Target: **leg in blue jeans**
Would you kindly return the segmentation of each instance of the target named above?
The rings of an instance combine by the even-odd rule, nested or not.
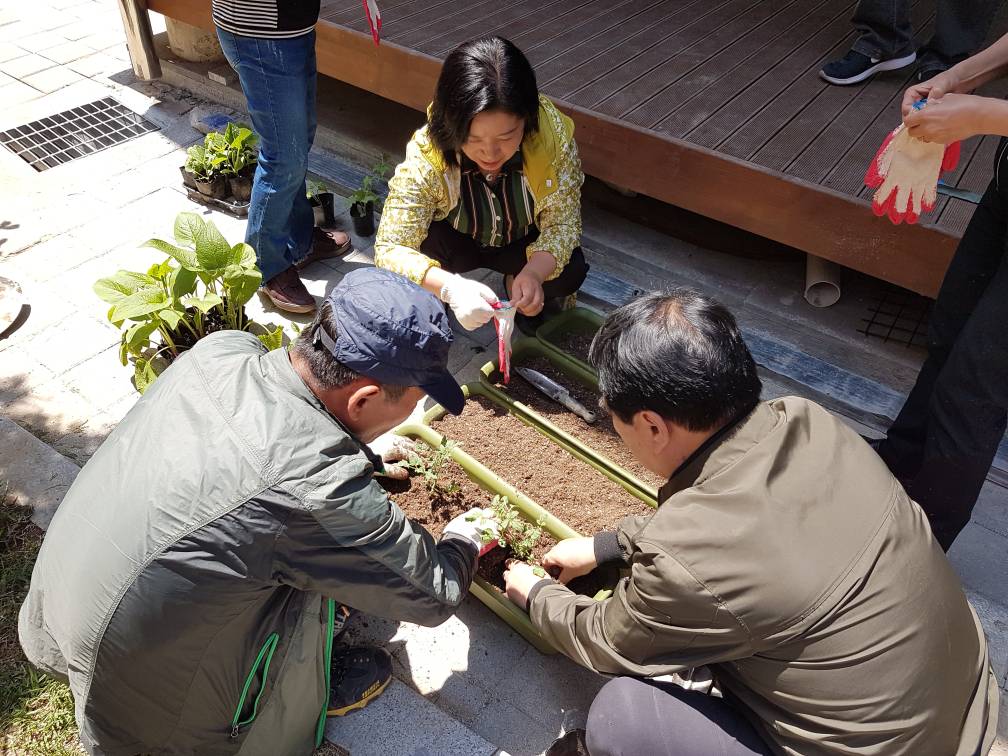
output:
[[[259,137],[260,151],[249,209],[246,242],[255,248],[264,283],[287,269],[310,251],[314,215],[306,196],[305,185],[307,158],[316,129],[315,99],[316,85],[315,32],[290,39],[266,39],[241,36],[217,29],[225,57],[237,73],[247,101],[253,128]]]

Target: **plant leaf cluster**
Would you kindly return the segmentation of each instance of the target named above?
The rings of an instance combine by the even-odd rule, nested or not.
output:
[[[93,287],[96,294],[109,305],[108,319],[122,330],[120,358],[124,366],[132,357],[135,368],[135,385],[142,394],[160,372],[157,368],[175,358],[191,344],[213,331],[228,329],[253,331],[269,349],[279,348],[284,340],[281,326],[270,330],[246,318],[244,307],[259,287],[261,279],[254,250],[245,243],[230,245],[214,224],[196,213],[184,212],[177,216],[174,227],[174,243],[152,238],[143,245],[168,255],[163,262],[153,264],[146,272],[121,270],[111,276],[97,280]]]
[[[191,171],[199,181],[210,181],[219,176],[234,176],[243,175],[251,167],[256,166],[258,153],[258,137],[246,126],[229,122],[224,132],[211,132],[206,135],[202,144],[194,145],[187,150],[186,170]]]
[[[489,529],[482,531],[481,537],[485,543],[496,538],[502,548],[510,548],[513,554],[517,559],[527,562],[531,562],[532,554],[542,535],[544,521],[540,520],[533,524],[524,519],[519,511],[513,507],[506,496],[495,495],[492,500],[491,507],[498,525],[498,534],[496,535]]]
[[[429,495],[449,495],[457,491],[459,487],[455,482],[444,486],[438,481],[444,465],[451,459],[451,452],[457,445],[455,441],[444,440],[440,446],[429,453],[420,454],[415,451],[411,451],[404,465],[413,473],[422,476]]]
[[[375,191],[375,186],[385,178],[391,170],[391,166],[388,162],[388,157],[384,152],[363,178],[359,187],[350,194],[350,202],[355,205],[365,205],[370,202],[377,204],[380,198]]]

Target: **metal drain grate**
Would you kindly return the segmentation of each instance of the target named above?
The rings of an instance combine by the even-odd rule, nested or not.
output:
[[[157,127],[113,99],[104,98],[0,133],[0,143],[16,154],[39,172],[87,155],[101,151],[157,129]]]
[[[879,338],[886,342],[892,342],[910,347],[926,348],[927,327],[932,302],[927,298],[901,289],[885,288],[868,308],[869,317],[862,318],[863,328],[858,329],[859,332],[873,338]]]

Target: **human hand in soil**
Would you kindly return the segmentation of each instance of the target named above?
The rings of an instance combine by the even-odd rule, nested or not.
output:
[[[413,443],[404,439],[396,439],[391,447],[382,454],[382,461],[386,463],[381,474],[390,479],[397,480],[404,480],[408,479],[410,472],[406,466],[398,463],[406,461],[415,452]]]
[[[559,581],[565,584],[573,579],[587,574],[597,566],[594,547],[594,539],[590,537],[580,537],[561,540],[548,552],[544,556],[542,560],[543,567],[552,575],[556,576]]]
[[[537,573],[535,568],[524,562],[517,560],[510,560],[504,573],[505,586],[507,596],[514,604],[523,609],[527,608],[528,597],[534,585],[544,578],[541,572]]]

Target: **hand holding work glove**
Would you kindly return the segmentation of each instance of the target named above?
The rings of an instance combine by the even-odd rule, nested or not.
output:
[[[489,322],[494,314],[493,304],[498,303],[498,297],[487,285],[465,278],[457,274],[451,274],[440,290],[440,299],[451,307],[460,324],[467,330],[473,330]]]
[[[474,508],[455,517],[443,528],[443,535],[455,535],[469,540],[481,555],[499,537],[499,526],[491,509]]]
[[[954,169],[958,162],[960,150],[958,141],[948,145],[926,142],[911,135],[906,125],[900,124],[886,139],[866,173],[864,183],[877,190],[873,198],[873,211],[878,216],[887,215],[895,225],[905,220],[909,223],[915,223],[922,212],[932,210],[936,201],[938,180],[940,172]]]

